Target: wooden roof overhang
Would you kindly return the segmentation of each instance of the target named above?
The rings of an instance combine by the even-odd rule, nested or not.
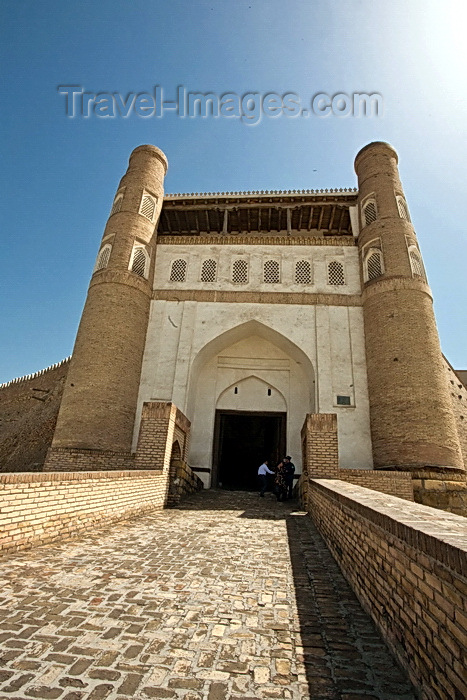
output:
[[[342,190],[286,192],[272,192],[170,195],[165,196],[158,227],[158,237],[171,236],[230,236],[240,234],[268,235],[331,236],[352,236],[349,208],[357,203],[357,190]]]

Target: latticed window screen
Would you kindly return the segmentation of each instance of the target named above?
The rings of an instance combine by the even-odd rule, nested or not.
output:
[[[399,195],[396,199],[399,213],[400,217],[410,222],[410,218],[406,202],[404,198],[400,196]]]
[[[156,204],[156,199],[151,195],[145,193],[142,198],[139,213],[144,216],[152,222],[154,219]]]
[[[410,259],[412,271],[415,276],[419,276],[425,279],[425,274],[423,264],[420,256],[417,250],[411,249],[409,252]]]
[[[131,271],[142,277],[145,277],[147,257],[145,251],[141,248],[135,248],[131,267]]]
[[[372,280],[378,278],[383,274],[381,253],[378,251],[373,251],[368,257],[366,262],[367,270],[367,276],[368,280]]]
[[[343,264],[339,262],[335,261],[331,261],[328,265],[328,284],[333,285],[341,285],[345,284],[344,269]]]
[[[178,259],[173,261],[171,268],[170,281],[184,282],[186,278],[187,263],[184,259]]]
[[[373,222],[376,221],[377,217],[376,203],[372,200],[364,205],[363,211],[364,215],[365,225],[368,225]]]
[[[246,283],[248,282],[248,262],[242,259],[238,259],[233,262],[232,269],[232,282],[237,284]]]
[[[109,261],[111,250],[111,245],[105,245],[100,251],[98,255],[95,267],[94,272],[98,271],[107,267]]]
[[[309,261],[304,260],[296,261],[295,270],[295,283],[300,284],[311,284],[311,266]]]
[[[264,262],[263,271],[263,278],[265,283],[280,283],[280,269],[279,262],[274,260],[269,260]]]
[[[215,260],[211,259],[206,259],[208,260],[203,261],[201,273],[201,282],[212,282],[216,281],[217,273],[217,264]]]
[[[114,200],[111,210],[110,215],[111,216],[116,213],[118,213],[121,209],[123,198],[123,194],[117,194],[117,195]]]

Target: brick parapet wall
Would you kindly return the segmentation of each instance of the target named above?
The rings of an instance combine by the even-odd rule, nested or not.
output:
[[[51,541],[67,539],[90,527],[138,515],[151,510],[177,505],[184,496],[203,487],[203,483],[184,462],[176,463],[173,472],[157,470],[75,471],[74,472],[22,473],[0,474],[0,554],[13,552]]]
[[[1,498],[0,517],[0,553],[12,552],[57,539],[64,540],[96,524],[110,522],[164,507],[168,488],[167,477],[157,472],[128,470],[123,471],[56,473],[40,473],[0,474],[0,494]]]
[[[337,474],[333,479],[360,486],[368,489],[400,498],[414,502],[414,491],[412,478],[410,472],[400,472],[346,469],[340,469]],[[296,496],[299,500],[301,505],[306,511],[310,506],[308,495],[309,484],[312,479],[305,474],[301,474],[299,478],[295,492]]]
[[[449,513],[442,513],[432,508],[374,492],[364,488],[337,480],[314,479],[309,482],[308,494],[310,514],[364,607],[371,615],[391,649],[408,671],[414,684],[419,687],[427,700],[450,700],[467,696],[462,655],[467,647],[467,537],[466,522],[462,517]]]
[[[135,469],[134,455],[124,452],[118,452],[94,450],[66,448],[55,448],[53,447],[48,450],[46,462],[44,466],[44,472],[88,472],[92,470],[98,471],[123,470]]]
[[[414,493],[412,477],[409,472],[401,472],[347,469],[340,469],[336,477],[340,480],[380,492],[414,502]]]

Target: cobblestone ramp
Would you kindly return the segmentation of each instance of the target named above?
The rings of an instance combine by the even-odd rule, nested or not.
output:
[[[263,500],[251,493],[206,491],[189,497],[178,509],[161,511],[95,530],[73,541],[42,547],[2,559],[0,566],[1,634],[0,697],[73,700],[175,698],[190,700],[259,699],[268,698],[357,700],[375,698],[386,700],[407,700],[414,698],[406,677],[392,659],[343,577],[308,517],[293,509],[295,504],[278,504],[269,493]]]

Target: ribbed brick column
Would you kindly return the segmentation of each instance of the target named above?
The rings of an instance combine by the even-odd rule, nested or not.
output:
[[[131,447],[142,360],[149,314],[156,241],[156,230],[163,199],[163,182],[167,167],[166,156],[154,146],[146,145],[136,148],[131,154],[128,170],[120,182],[118,193],[124,197],[119,202],[120,208],[109,217],[104,233],[101,247],[111,244],[111,253],[107,266],[93,274],[77,336],[51,450],[52,455],[54,448],[77,448],[129,452]],[[129,270],[134,244],[144,246],[150,259],[150,265],[145,277]],[[139,211],[144,193],[150,193],[156,203],[152,221]]]
[[[393,148],[385,143],[376,142],[364,147],[356,157],[355,168],[358,176],[361,229],[358,241],[362,262],[370,247],[381,249],[384,267],[381,275],[363,283],[363,304],[373,455],[376,468],[410,469],[421,474],[436,473],[441,480],[464,470],[457,431],[446,381],[430,290],[423,273],[418,275],[411,269],[409,246],[419,248],[412,223],[401,215],[396,196],[404,197],[398,171],[398,157]],[[376,218],[367,225],[361,208],[371,198],[376,203]]]

